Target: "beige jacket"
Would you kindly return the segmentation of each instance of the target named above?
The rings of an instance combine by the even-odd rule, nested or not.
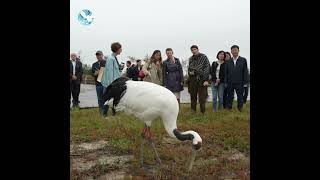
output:
[[[162,65],[161,63],[160,68],[157,68],[157,65],[155,63],[151,63],[151,61],[148,61],[142,68],[143,71],[145,75],[145,79],[144,77],[143,81],[151,82],[162,86],[163,84],[163,76]]]

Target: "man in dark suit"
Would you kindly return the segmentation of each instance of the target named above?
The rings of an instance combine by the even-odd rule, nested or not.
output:
[[[227,103],[228,97],[227,88],[224,88],[223,99],[223,108],[226,109],[227,109]],[[231,59],[231,54],[229,52],[225,51],[226,53],[225,63]],[[232,106],[231,107],[232,109]]]
[[[82,78],[83,73],[83,69],[82,64],[81,62],[77,60],[77,55],[74,53],[71,54],[70,67],[70,92],[72,96],[72,99],[73,107],[79,107],[79,102],[80,86]],[[70,104],[71,102],[71,95],[70,97]]]
[[[248,84],[248,71],[247,62],[245,58],[239,56],[239,46],[235,45],[234,44],[231,48],[231,53],[233,57],[228,61],[226,62],[225,67],[225,79],[227,90],[228,95],[227,106],[228,109],[232,109],[232,105],[234,96],[234,92],[235,90],[237,95],[238,109],[240,111],[242,111],[243,105],[243,96],[244,86]]]
[[[244,88],[243,103],[246,104],[248,96],[250,83],[250,75],[248,75],[249,79],[248,77],[248,84],[246,84],[245,83]]]

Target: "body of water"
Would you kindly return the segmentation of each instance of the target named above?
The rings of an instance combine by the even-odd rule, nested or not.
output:
[[[96,92],[95,85],[83,84],[81,84],[80,96],[79,97],[80,102],[79,106],[82,108],[93,107],[98,107],[97,98]],[[190,103],[190,95],[188,92],[188,88],[186,87],[184,87],[184,89],[181,93],[181,103]],[[208,102],[212,102],[212,96],[211,87],[209,87],[208,90],[208,94],[209,96],[207,100]],[[250,87],[249,90],[248,100],[250,100]],[[235,99],[237,99],[236,93],[235,95]]]

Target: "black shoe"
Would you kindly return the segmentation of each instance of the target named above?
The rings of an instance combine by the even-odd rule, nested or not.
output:
[[[238,108],[239,111],[242,112],[243,112],[243,109],[242,108]]]

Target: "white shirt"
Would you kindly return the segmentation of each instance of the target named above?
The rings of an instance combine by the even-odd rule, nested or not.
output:
[[[235,58],[233,57],[234,66],[236,66],[236,62],[239,56]]]
[[[73,75],[75,75],[75,71],[76,61],[75,60],[73,61],[72,59],[73,69]]]
[[[218,62],[217,61],[218,65],[216,69],[216,75],[217,79],[221,79],[219,78],[220,66],[221,64]]]

